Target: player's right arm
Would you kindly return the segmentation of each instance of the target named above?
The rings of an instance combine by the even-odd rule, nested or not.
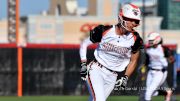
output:
[[[80,45],[80,54],[81,62],[87,62],[87,56],[86,58],[87,52],[87,47],[92,44],[97,42],[101,42],[100,41],[102,37],[102,31],[101,33],[102,27],[104,25],[100,25],[96,27],[92,30],[90,30],[90,36],[84,40],[82,42]]]
[[[91,41],[90,42],[90,37],[89,37],[84,40],[83,41],[80,45],[80,52],[79,50],[80,54],[81,62],[86,62],[87,60],[86,53],[87,55],[87,47],[92,44],[94,43]]]
[[[86,56],[87,52],[87,47],[92,44],[101,42],[102,37],[104,32],[109,29],[113,27],[111,25],[103,26],[105,25],[100,25],[96,27],[92,30],[90,30],[90,36],[83,41],[80,45],[80,54],[81,62],[86,62],[87,60]]]
[[[80,51],[81,64],[81,68],[80,72],[81,78],[82,80],[86,80],[87,70],[87,60],[86,56],[87,52],[87,47],[93,43],[90,41],[90,37],[86,38],[80,45],[80,49],[79,53]]]
[[[103,36],[103,32],[112,27],[113,26],[106,26],[100,25],[94,28],[94,29],[90,31],[90,36],[83,41],[80,45],[80,49],[79,53],[80,51],[81,66],[80,75],[81,73],[81,78],[84,80],[86,80],[87,70],[87,56],[86,58],[87,52],[87,47],[92,44],[95,43],[101,42],[102,36]]]
[[[100,41],[98,40],[101,40],[102,36],[100,32],[101,31],[99,26],[90,31],[90,36],[84,40],[82,42],[80,45],[80,51],[79,49],[80,54],[81,64],[81,68],[80,72],[81,78],[82,80],[86,80],[87,72],[88,74],[87,67],[87,55],[86,57],[87,53],[87,47],[92,44]]]

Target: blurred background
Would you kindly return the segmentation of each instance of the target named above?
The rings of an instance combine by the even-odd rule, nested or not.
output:
[[[142,20],[140,26],[136,29],[140,34],[146,44],[146,40],[148,33],[156,31],[162,35],[164,43],[167,46],[173,51],[176,61],[174,64],[169,64],[169,71],[168,82],[174,90],[175,94],[180,94],[180,21],[180,0],[0,0],[0,95],[16,95],[20,96],[29,95],[88,95],[85,84],[80,79],[79,71],[80,67],[79,46],[80,42],[89,35],[89,30],[100,24],[116,24],[118,19],[117,15],[121,6],[126,3],[132,3],[140,7],[142,11]],[[146,70],[145,68],[141,69],[143,63],[140,61],[136,71],[135,72],[133,78],[130,82],[128,87],[143,87],[144,85]],[[139,90],[132,90],[121,93],[125,95],[138,95]],[[89,62],[93,57],[93,53],[94,47],[90,47],[88,54]],[[116,95],[116,92],[111,93]]]

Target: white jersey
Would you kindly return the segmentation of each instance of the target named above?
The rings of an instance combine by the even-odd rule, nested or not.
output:
[[[96,30],[98,27],[95,30],[91,31],[90,38],[90,39],[93,43],[98,42],[100,42],[95,50],[94,55],[97,61],[101,64],[107,68],[112,70],[115,71],[120,71],[118,72],[124,71],[128,64],[129,64],[131,55],[133,51],[135,52],[139,49],[140,45],[135,45],[135,43],[136,39],[140,38],[138,33],[135,33],[138,35],[136,35],[133,33],[128,33],[125,35],[117,35],[115,30],[115,26],[112,26],[107,28],[104,26],[100,26],[102,27],[99,27],[98,31]],[[81,60],[84,56],[81,52],[81,48],[80,50]],[[102,30],[103,30],[103,32],[99,32]],[[98,38],[99,37],[101,38]]]
[[[151,68],[156,69],[162,69],[168,66],[168,63],[164,53],[164,50],[161,44],[159,44],[156,48],[152,47],[148,48],[147,49],[146,51],[149,57],[149,65],[147,65]]]

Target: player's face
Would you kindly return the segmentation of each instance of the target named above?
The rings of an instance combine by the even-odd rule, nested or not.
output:
[[[123,20],[126,21],[126,24],[128,31],[133,31],[133,28],[138,26],[140,22],[139,20],[132,19],[124,17],[123,16]]]
[[[153,46],[153,40],[149,40],[149,45],[152,46]]]
[[[149,46],[153,47],[157,47],[157,44],[152,43],[155,41],[153,40],[149,40]]]

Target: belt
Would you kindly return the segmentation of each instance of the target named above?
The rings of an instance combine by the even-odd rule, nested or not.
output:
[[[116,73],[117,73],[117,72],[107,68],[107,67],[104,66],[95,59],[93,61],[98,64],[99,67],[101,68],[105,67],[104,68],[111,72]]]
[[[158,69],[150,68],[150,70],[158,71],[162,71],[163,72],[167,70],[168,69],[162,68],[164,69]]]

